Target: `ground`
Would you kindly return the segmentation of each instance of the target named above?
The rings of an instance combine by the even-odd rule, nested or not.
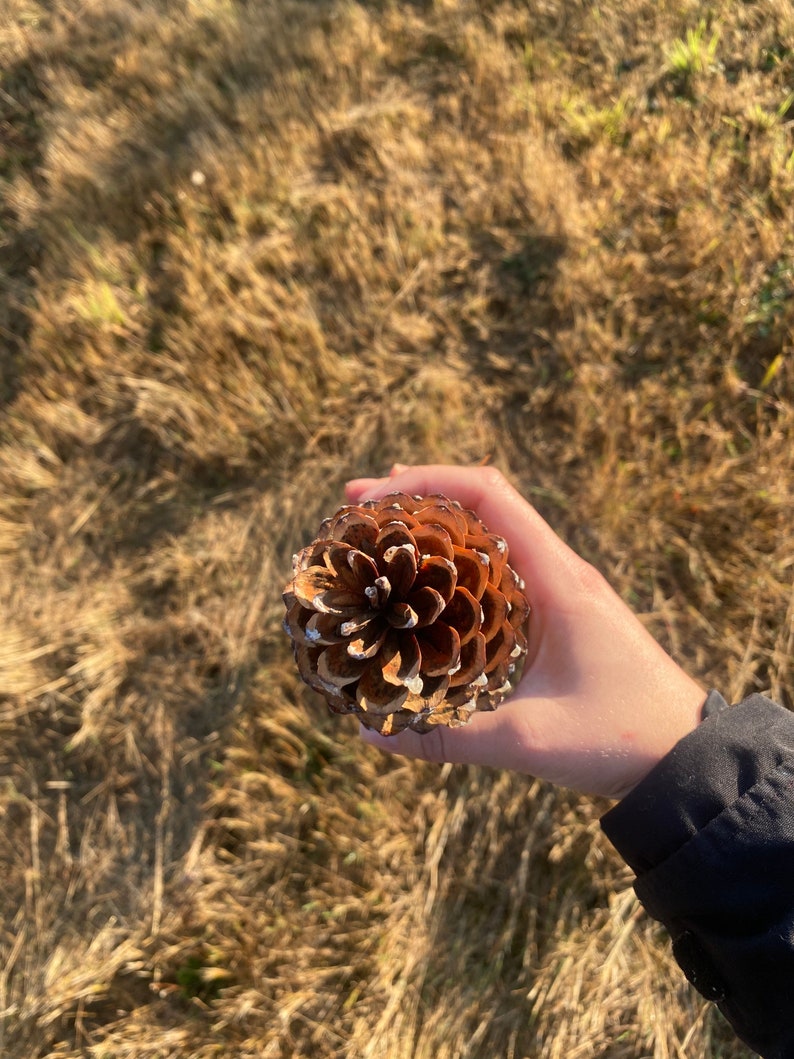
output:
[[[0,1052],[11,1059],[144,1059],[252,1057],[738,1059],[747,1055],[718,1014],[683,981],[664,934],[637,905],[627,871],[598,830],[606,804],[488,769],[413,764],[369,749],[298,680],[281,626],[281,594],[293,554],[340,503],[344,480],[404,462],[489,460],[507,474],[564,538],[603,573],[684,668],[731,699],[761,689],[791,707],[794,618],[791,485],[794,468],[794,13],[788,0],[761,3],[543,0],[392,2],[333,0],[9,0],[0,36],[0,737]]]

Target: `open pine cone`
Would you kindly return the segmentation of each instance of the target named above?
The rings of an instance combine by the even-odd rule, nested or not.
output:
[[[298,668],[304,681],[325,697],[332,712],[357,714],[363,725],[387,735],[409,728],[425,734],[437,725],[461,726],[475,710],[494,710],[510,687],[515,668],[526,652],[525,626],[530,611],[523,584],[507,562],[507,542],[488,531],[477,516],[441,494],[421,497],[394,492],[381,499],[343,508],[322,523],[317,539],[293,558],[293,575],[283,594],[286,609],[285,628],[291,636]]]

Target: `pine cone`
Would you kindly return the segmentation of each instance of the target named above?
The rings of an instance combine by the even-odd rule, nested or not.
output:
[[[510,679],[527,648],[525,628],[529,610],[523,583],[508,564],[507,542],[488,531],[477,516],[441,494],[418,498],[394,491],[382,499],[344,507],[322,523],[317,539],[293,558],[293,577],[284,590],[285,630],[291,635],[298,669],[304,681],[325,697],[333,713],[356,714],[364,725],[388,736],[407,728],[424,734],[440,724],[456,727],[465,724],[475,710],[494,710],[511,686]]]

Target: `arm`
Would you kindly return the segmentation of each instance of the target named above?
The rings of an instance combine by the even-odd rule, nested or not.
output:
[[[690,735],[681,741],[626,798],[602,818],[602,829],[637,875],[635,889],[646,910],[668,928],[677,960],[696,989],[717,1004],[743,1040],[768,1059],[790,1059],[794,1054],[794,737],[794,714],[756,694],[730,709],[714,691],[707,701],[706,720]]]
[[[388,739],[364,731],[364,739],[387,750],[429,760],[486,764],[527,773],[585,792],[623,799],[603,820],[604,830],[637,874],[636,891],[649,912],[670,929],[677,959],[698,989],[718,1003],[741,1037],[771,1059],[794,1058],[794,1017],[790,1014],[794,988],[794,715],[757,696],[729,711],[716,693],[708,695],[673,662],[597,572],[569,549],[495,469],[436,467],[402,468],[387,479],[363,479],[348,484],[349,499],[356,501],[398,489],[411,493],[444,492],[477,511],[488,526],[508,541],[512,565],[525,580],[532,609],[527,660],[522,678],[508,701],[494,713],[478,714],[468,727],[423,735],[407,732]]]

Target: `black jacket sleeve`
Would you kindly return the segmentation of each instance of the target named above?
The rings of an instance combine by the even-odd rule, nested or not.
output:
[[[689,980],[707,998],[716,1002],[741,1039],[767,1059],[794,1059],[794,714],[757,694],[730,708],[714,691],[707,700],[702,724],[673,749],[628,796],[601,818],[606,835],[636,873],[635,891],[650,915],[662,922],[671,934],[674,954]]]

